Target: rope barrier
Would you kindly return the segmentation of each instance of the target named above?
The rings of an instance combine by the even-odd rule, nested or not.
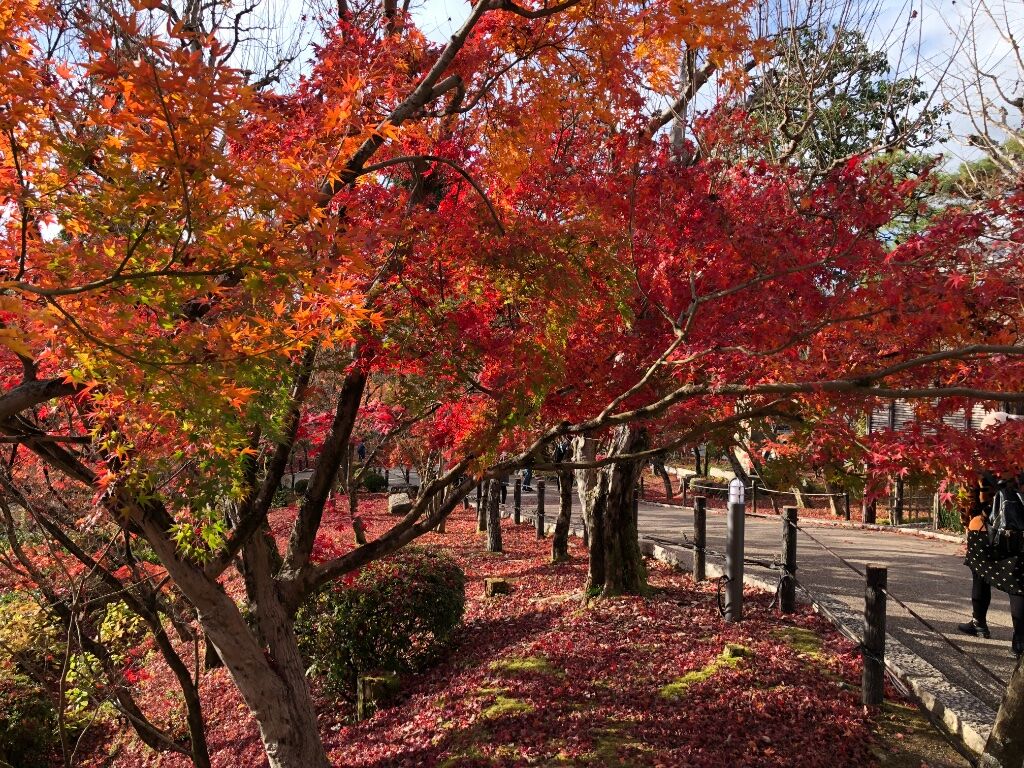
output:
[[[689,490],[698,489],[717,491],[727,494],[731,491],[729,486],[716,486],[708,485],[692,484],[688,486]],[[744,486],[744,491],[748,491],[753,489],[753,486]]]
[[[884,589],[883,593],[910,615],[963,657],[1001,687],[1005,687],[1007,682],[999,677],[965,650],[951,640],[942,632],[888,589]],[[845,566],[863,578],[864,573],[828,546],[798,525],[797,529],[829,554],[838,560]]]

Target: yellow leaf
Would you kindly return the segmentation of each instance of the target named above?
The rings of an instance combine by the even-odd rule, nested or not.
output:
[[[12,328],[0,328],[0,344],[20,356],[28,358],[32,358],[33,354],[27,343],[25,336],[20,330]]]

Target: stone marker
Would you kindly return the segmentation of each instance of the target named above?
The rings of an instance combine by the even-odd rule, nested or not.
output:
[[[393,493],[388,498],[388,513],[394,515],[404,515],[410,512],[413,505],[409,495],[406,493]]]

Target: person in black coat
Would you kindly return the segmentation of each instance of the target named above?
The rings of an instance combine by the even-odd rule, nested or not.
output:
[[[967,517],[967,552],[964,563],[972,570],[972,621],[958,625],[958,630],[966,634],[987,638],[991,636],[987,623],[987,614],[992,598],[992,586],[1008,594],[1013,625],[1012,653],[1019,658],[1024,652],[1024,556],[1021,551],[1021,531],[1006,528],[1000,512],[1010,505],[1021,503],[1020,490],[1016,476],[999,480],[990,475],[981,479],[975,489]]]

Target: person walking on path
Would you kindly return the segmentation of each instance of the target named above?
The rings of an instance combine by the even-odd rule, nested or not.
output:
[[[989,475],[980,481],[974,491],[967,517],[967,551],[965,563],[972,571],[972,621],[958,625],[958,630],[969,635],[989,638],[991,634],[987,622],[987,613],[991,602],[993,586],[1008,593],[1013,627],[1012,652],[1019,658],[1024,652],[1024,555],[1021,551],[1024,521],[1024,504],[1016,477],[998,481]]]
[[[522,490],[526,492],[533,492],[533,488],[531,484],[533,472],[532,467],[526,467],[523,471],[523,479]]]

